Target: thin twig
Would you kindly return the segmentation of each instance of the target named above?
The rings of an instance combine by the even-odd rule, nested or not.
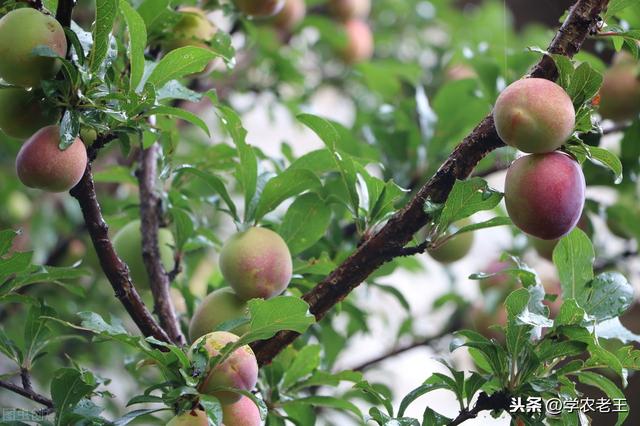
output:
[[[365,240],[362,245],[327,277],[302,297],[309,304],[311,313],[319,320],[336,304],[342,300],[373,272],[392,258],[387,255],[390,251],[404,247],[412,238],[414,234],[431,219],[424,209],[425,202],[443,203],[447,198],[456,180],[463,180],[467,178],[481,159],[496,148],[504,146],[497,134],[492,116],[490,113],[458,146],[436,173],[417,193],[402,210],[397,213],[375,234]],[[550,53],[573,57],[595,25],[600,14],[608,4],[608,0],[578,0],[571,10],[566,20],[547,49]],[[297,338],[299,334],[292,331],[282,331],[269,340],[255,342],[252,346],[261,365],[270,363],[279,352]],[[558,73],[554,61],[550,56],[545,55],[531,71],[529,76],[556,80]]]
[[[509,407],[510,401],[509,395],[504,391],[499,391],[489,396],[485,392],[481,392],[473,408],[471,409],[466,408],[462,410],[457,417],[448,424],[448,426],[456,426],[466,421],[477,417],[478,414],[482,411],[505,410]]]
[[[156,188],[158,155],[161,148],[158,143],[154,143],[148,148],[141,151],[140,160],[140,167],[137,173],[140,191],[140,207],[142,242],[142,253],[144,262],[150,281],[150,285],[154,301],[154,309],[159,318],[161,325],[168,335],[171,341],[179,345],[186,345],[186,340],[180,329],[180,326],[170,294],[170,284],[169,275],[162,264],[158,238],[161,210],[161,200]]]
[[[0,387],[6,389],[40,404],[44,405],[48,408],[53,408],[53,404],[52,400],[32,390],[28,390],[9,382],[4,381],[0,380]]]

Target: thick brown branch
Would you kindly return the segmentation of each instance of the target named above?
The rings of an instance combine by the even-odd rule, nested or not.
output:
[[[31,400],[40,404],[44,405],[48,408],[53,408],[53,404],[52,400],[42,395],[37,393],[31,389],[25,389],[18,386],[12,383],[0,380],[0,387],[8,390]]]
[[[108,234],[108,227],[103,218],[96,194],[91,169],[91,164],[89,163],[81,180],[69,193],[77,199],[80,205],[86,225],[102,268],[113,288],[116,296],[121,302],[142,333],[146,336],[152,336],[161,341],[170,342],[169,337],[157,323],[144,304],[140,296],[132,284],[127,265],[119,258],[114,249]]]
[[[509,407],[510,401],[509,395],[505,391],[500,391],[488,396],[485,392],[481,392],[476,403],[472,409],[463,409],[456,418],[449,423],[448,426],[456,426],[466,421],[477,417],[478,414],[483,411],[500,410],[505,410]]]
[[[161,201],[156,189],[158,155],[160,148],[159,144],[155,143],[150,147],[141,151],[140,166],[138,173],[140,192],[140,206],[143,258],[149,278],[151,290],[154,298],[155,312],[160,320],[160,324],[174,343],[180,345],[185,345],[186,341],[181,331],[180,327],[170,295],[170,279],[161,261],[158,239],[158,234],[160,225]]]
[[[379,232],[362,243],[354,253],[326,278],[304,295],[303,299],[309,303],[311,312],[319,320],[336,304],[342,300],[374,271],[392,258],[388,255],[404,247],[416,232],[430,220],[424,209],[425,202],[444,203],[456,180],[466,179],[481,159],[493,150],[504,145],[496,133],[492,115],[490,113],[458,146],[436,173],[418,192],[403,209],[393,216]],[[578,0],[571,10],[567,18],[548,48],[548,52],[566,55],[571,58],[577,52],[592,29],[599,15],[608,3],[608,0]],[[282,349],[296,339],[298,334],[291,331],[282,331],[269,340],[257,342],[252,346],[261,365],[269,363]],[[534,77],[553,79],[557,78],[557,70],[552,58],[545,55],[529,74]]]

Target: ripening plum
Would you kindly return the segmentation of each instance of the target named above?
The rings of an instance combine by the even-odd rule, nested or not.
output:
[[[28,91],[21,88],[14,87],[0,88],[0,129],[9,136],[21,139],[26,139],[45,126],[51,125],[58,121],[61,115],[60,110],[51,105],[45,101],[44,93],[39,90]]]
[[[600,98],[599,111],[603,118],[615,121],[622,121],[631,119],[637,116],[640,112],[640,65],[635,61],[631,55],[624,53],[616,56],[613,65],[604,73],[604,77],[600,93]]]
[[[233,0],[237,8],[244,14],[256,18],[264,18],[272,16],[279,12],[284,5],[284,0]]]
[[[181,47],[192,46],[207,48],[207,42],[213,38],[217,30],[216,28],[207,17],[206,13],[202,10],[196,7],[181,7],[179,11],[182,17],[172,30],[171,39],[167,42],[166,47],[167,51],[173,50]]]
[[[185,412],[172,418],[167,424],[167,426],[208,426],[209,422],[208,418],[205,412],[201,410],[194,410],[187,412]]]
[[[516,81],[506,88],[499,96],[495,104],[493,115],[497,132],[500,138],[507,144],[527,153],[539,153],[552,152],[561,146],[570,136],[575,126],[575,110],[571,99],[565,91],[558,85],[545,79],[535,78],[529,78]]]
[[[142,251],[142,243],[141,224],[140,220],[134,220],[126,225],[115,234],[113,238],[113,245],[119,257],[126,263],[129,268],[130,275],[134,285],[141,289],[150,289],[148,274],[144,263]],[[175,240],[171,231],[165,228],[160,228],[158,235],[158,241],[160,252],[160,257],[165,270],[169,271],[173,269],[174,265],[174,259],[173,248],[175,245]]]
[[[231,288],[222,288],[212,292],[204,298],[194,313],[189,326],[189,336],[192,342],[202,336],[212,332],[221,324],[227,321],[247,317],[248,313],[247,303],[238,297]],[[241,335],[245,333],[250,329],[248,323],[231,330],[234,334]]]
[[[518,159],[512,163],[506,175],[505,188],[505,201],[508,214],[515,225],[527,234],[541,239],[550,240],[557,239],[569,233],[576,225],[582,212],[585,200],[585,180],[582,170],[577,162],[568,155],[558,152],[528,155]]]
[[[223,417],[223,426],[260,426],[262,423],[259,410],[255,403],[249,398],[245,396],[242,396],[239,401],[232,404],[222,405]]]
[[[363,19],[367,17],[371,10],[371,0],[329,0],[329,9],[333,15],[341,20],[345,21],[356,18],[357,19]]]
[[[255,298],[270,298],[282,293],[287,287],[292,277],[292,258],[286,243],[278,234],[266,228],[252,227],[245,231],[236,234],[227,241],[221,251],[219,262],[222,274],[239,297],[244,300]]]
[[[42,128],[28,139],[23,145],[16,158],[16,166],[17,174],[22,183],[26,186],[52,192],[64,192],[70,190],[82,179],[87,163],[87,155],[85,145],[78,137],[64,152],[59,148],[60,140],[60,127],[56,125]]]
[[[553,252],[560,239],[546,240],[533,237],[529,237],[529,241],[540,257],[552,261]],[[587,214],[583,212],[576,226],[582,230],[591,238],[593,235],[593,227],[589,219]]]
[[[345,62],[349,64],[354,64],[368,60],[373,56],[374,50],[374,40],[372,32],[368,24],[362,20],[352,19],[345,22],[343,27],[347,37],[347,43],[341,53]]]
[[[229,391],[220,391],[219,387],[225,387],[248,391],[254,388],[257,382],[258,374],[258,365],[255,355],[249,346],[245,345],[236,350],[223,362],[207,373],[206,377],[198,388],[201,393],[212,395],[219,399],[221,403],[226,404],[237,402],[242,395]],[[203,346],[211,358],[220,354],[222,349],[228,344],[235,342],[240,338],[236,335],[228,332],[217,331],[203,336],[194,342],[191,348],[192,352],[203,341]]]
[[[429,249],[428,253],[433,259],[445,264],[452,263],[464,258],[470,251],[474,241],[474,234],[471,232],[465,232],[463,234],[453,237],[435,249]],[[472,223],[469,219],[464,219],[455,223],[454,226],[459,229]]]
[[[273,17],[272,21],[275,26],[280,29],[288,32],[295,28],[304,18],[306,14],[306,4],[304,0],[285,0],[284,6],[280,12]]]
[[[53,78],[61,67],[61,62],[55,58],[33,55],[33,49],[42,45],[48,47],[62,58],[67,54],[67,44],[64,30],[55,18],[44,14],[33,8],[21,8],[10,12],[0,19],[0,73],[0,77],[10,84],[24,87],[35,87],[40,85],[41,80]]]

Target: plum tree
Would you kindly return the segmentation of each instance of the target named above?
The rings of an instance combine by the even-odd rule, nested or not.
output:
[[[21,88],[14,87],[0,88],[0,129],[7,135],[15,138],[26,139],[42,128],[57,122],[61,115],[60,110],[54,107],[45,101],[44,93],[39,90],[28,91]]]
[[[264,18],[272,16],[279,12],[284,5],[284,0],[233,0],[236,6],[243,14],[257,18]]]
[[[255,403],[249,398],[243,395],[238,401],[232,404],[222,405],[223,417],[223,422],[224,426],[260,426],[262,423],[259,410]]]
[[[142,243],[141,224],[140,220],[134,220],[126,225],[115,234],[113,238],[113,245],[119,257],[128,265],[131,278],[136,286],[143,289],[149,289],[149,279],[142,255]],[[162,264],[167,271],[170,271],[174,265],[173,247],[175,246],[175,240],[171,231],[165,228],[160,228],[158,235],[158,242]]]
[[[193,46],[207,48],[206,42],[210,41],[214,36],[217,30],[216,28],[207,17],[204,11],[196,7],[181,7],[179,11],[182,17],[173,29],[171,39],[166,43],[165,47],[167,51],[173,50],[180,47]]]
[[[10,12],[0,19],[0,76],[6,81],[11,84],[24,87],[37,87],[43,79],[49,79],[55,76],[61,66],[61,62],[56,58],[32,55],[33,49],[39,46],[46,46],[61,57],[65,56],[67,52],[67,44],[64,30],[57,20],[32,8],[20,8]]]
[[[347,43],[341,52],[343,60],[349,64],[353,64],[365,61],[371,58],[374,52],[374,42],[373,35],[369,26],[366,22],[358,19],[352,19],[345,22],[343,27],[347,37]]]
[[[208,418],[205,412],[201,410],[194,410],[185,412],[172,418],[167,424],[167,426],[208,426],[209,422]]]
[[[474,241],[474,234],[471,232],[467,232],[450,239],[435,249],[429,249],[428,253],[433,259],[445,264],[456,262],[466,256],[471,249]],[[472,222],[468,219],[464,219],[455,223],[454,226],[458,229],[470,224]]]
[[[220,254],[219,264],[223,276],[241,299],[246,300],[254,298],[271,298],[283,292],[289,284],[292,274],[292,260],[290,252],[284,240],[276,233],[268,229],[259,227],[252,227],[231,237],[225,244]]]
[[[248,316],[247,303],[238,297],[231,288],[222,288],[212,292],[204,298],[194,313],[189,326],[189,336],[192,341],[206,334],[214,331],[217,326],[227,321]],[[248,331],[250,325],[246,324],[235,328],[230,331],[236,334],[241,335]]]
[[[559,85],[545,79],[535,78],[528,78],[516,81],[506,88],[499,96],[495,104],[493,115],[497,132],[501,139],[507,144],[527,153],[542,153],[554,151],[562,145],[572,133],[575,125],[575,110],[570,97]]]
[[[304,0],[285,0],[284,6],[280,12],[273,17],[272,22],[275,26],[285,31],[290,31],[298,25],[304,18],[306,14],[306,4]]]
[[[636,117],[640,112],[640,67],[631,55],[624,53],[617,55],[612,66],[604,74],[603,83],[600,90],[600,98],[599,111],[603,118],[619,121],[627,120]]]
[[[21,148],[16,159],[16,168],[17,174],[22,183],[27,186],[52,192],[66,192],[75,186],[83,176],[87,162],[86,148],[82,141],[78,138],[64,151],[59,148],[60,138],[60,129],[58,125],[43,127],[28,139]]]
[[[258,365],[254,353],[247,344],[232,352],[227,359],[206,373],[206,377],[199,386],[199,392],[217,397],[224,404],[237,402],[241,395],[230,391],[219,390],[223,387],[249,391],[256,385],[258,376]],[[235,342],[240,338],[236,335],[228,332],[217,331],[201,337],[191,346],[191,355],[201,344],[210,357],[218,356],[227,344]]]
[[[332,14],[339,19],[345,21],[356,18],[361,19],[365,18],[369,15],[371,8],[371,0],[329,0],[329,8]]]
[[[507,211],[514,224],[521,230],[530,235],[541,239],[550,240],[559,238],[570,232],[578,222],[585,202],[585,180],[582,170],[577,162],[568,155],[558,152],[542,154],[533,154],[522,157],[513,162],[507,172],[505,184],[505,200]]]

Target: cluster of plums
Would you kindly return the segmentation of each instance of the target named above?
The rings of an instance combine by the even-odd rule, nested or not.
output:
[[[575,111],[571,98],[560,86],[548,80],[536,78],[526,78],[513,83],[500,94],[495,105],[493,115],[497,132],[500,138],[507,144],[529,154],[515,160],[508,169],[505,184],[505,201],[508,214],[517,227],[529,235],[544,240],[555,240],[569,233],[577,224],[584,206],[586,183],[581,167],[572,157],[557,151],[572,133],[575,125]]]
[[[18,177],[26,186],[53,192],[63,192],[69,190],[79,182],[85,170],[87,159],[86,150],[82,141],[78,138],[65,150],[60,150],[60,129],[55,123],[60,119],[61,110],[47,101],[40,87],[43,80],[54,78],[62,64],[57,58],[38,56],[33,52],[37,46],[46,46],[62,58],[67,54],[67,43],[63,28],[54,18],[31,8],[22,8],[11,11],[0,19],[0,77],[11,86],[0,88],[0,129],[9,136],[26,140],[16,159],[16,168]]]
[[[292,277],[292,258],[286,243],[277,233],[262,227],[253,227],[234,235],[226,242],[221,252],[219,262],[221,272],[230,287],[219,289],[211,293],[200,303],[191,320],[189,328],[189,337],[193,343],[191,353],[202,345],[210,357],[216,357],[225,345],[237,341],[241,335],[248,331],[248,326],[244,325],[234,328],[232,332],[214,331],[223,323],[248,317],[247,301],[256,298],[268,299],[278,295],[286,289]],[[223,362],[207,373],[206,377],[199,387],[201,393],[213,395],[221,401],[223,409],[223,421],[225,426],[259,426],[261,422],[258,407],[248,398],[219,388],[225,387],[248,391],[255,387],[258,376],[258,365],[254,354],[249,346],[243,346],[235,351]],[[198,409],[175,416],[168,424],[173,425],[208,425],[206,414]],[[139,226],[139,222],[131,226]]]

